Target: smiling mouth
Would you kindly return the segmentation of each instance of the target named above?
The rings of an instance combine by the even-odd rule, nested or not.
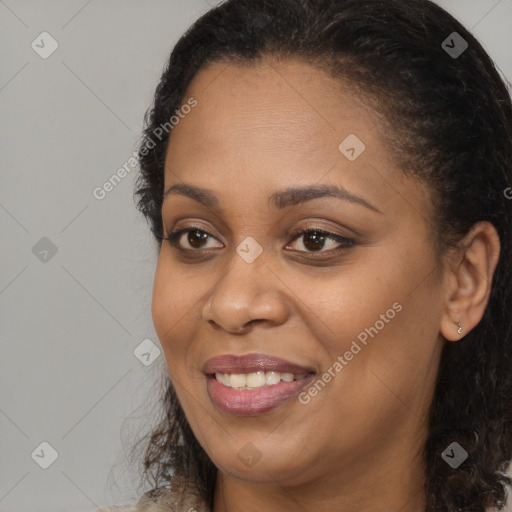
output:
[[[218,409],[230,415],[247,416],[254,416],[264,413],[268,413],[286,404],[293,404],[292,399],[297,397],[301,392],[314,378],[315,373],[293,374],[289,372],[262,371],[243,374],[233,374],[219,373],[207,375],[207,391],[211,401]]]
[[[227,355],[215,357],[207,361],[203,367],[203,371],[206,377],[207,391],[212,403],[223,412],[231,415],[252,416],[269,412],[287,403],[291,404],[291,399],[298,396],[303,389],[316,375],[312,368],[304,367],[277,357],[261,354],[247,354],[242,356],[232,355]]]
[[[222,373],[218,372],[213,375],[216,380],[223,385],[234,389],[245,390],[257,389],[276,385],[282,382],[290,382],[302,380],[306,378],[306,376],[312,374],[312,372],[295,375],[292,373],[273,371],[259,371],[245,374],[237,373]]]

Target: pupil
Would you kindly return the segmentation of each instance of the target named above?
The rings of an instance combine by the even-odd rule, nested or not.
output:
[[[315,231],[316,232],[310,232],[312,233],[306,235],[304,245],[310,250],[316,250],[321,249],[324,243],[325,238],[324,235]],[[312,244],[308,243],[308,240],[313,240]]]
[[[188,233],[188,241],[192,247],[196,248],[200,248],[202,242],[207,240],[208,236],[208,234],[200,231],[198,230],[193,230]]]

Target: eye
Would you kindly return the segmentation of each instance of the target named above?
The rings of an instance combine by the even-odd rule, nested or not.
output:
[[[306,249],[298,249],[299,252],[326,253],[338,252],[353,246],[354,244],[354,240],[329,232],[315,228],[306,228],[295,234],[292,242],[301,238],[303,239],[300,245]],[[326,248],[328,250],[321,250]]]
[[[317,253],[327,254],[344,250],[354,245],[354,240],[317,228],[306,228],[291,234],[293,242],[302,238],[303,240],[299,246],[298,252]],[[198,227],[190,226],[175,231],[171,233],[165,238],[171,245],[179,250],[186,252],[198,252],[225,247],[215,237],[208,232]],[[217,240],[218,245],[208,245],[209,242]],[[292,248],[289,243],[285,248]]]
[[[217,247],[223,247],[223,245],[217,246],[210,246],[206,245],[209,239],[214,240],[216,239],[209,233],[199,228],[190,226],[191,227],[184,228],[171,233],[165,238],[172,246],[185,251],[189,251],[209,249]],[[184,242],[186,245],[182,245]]]

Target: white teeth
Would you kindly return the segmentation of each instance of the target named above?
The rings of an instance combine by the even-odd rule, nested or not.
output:
[[[266,372],[266,384],[269,385],[274,385],[280,382],[281,378],[280,373],[271,371],[272,372]]]
[[[246,377],[246,386],[252,388],[256,388],[265,385],[265,372],[259,371],[259,372],[247,374]]]
[[[262,387],[275,385],[282,381],[285,382],[290,382],[304,378],[306,374],[299,375],[295,376],[291,373],[283,373],[271,371],[267,372],[259,371],[246,374],[236,374],[216,373],[215,378],[222,384],[229,387],[239,389],[253,389]]]
[[[246,387],[246,375],[242,374],[232,374],[229,376],[230,382],[230,386],[234,388],[241,388]]]
[[[230,379],[228,374],[218,373],[215,374],[217,380],[221,383],[227,386],[230,386]]]

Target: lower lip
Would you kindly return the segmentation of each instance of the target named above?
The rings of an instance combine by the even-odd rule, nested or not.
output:
[[[250,416],[264,413],[273,410],[292,398],[296,397],[307,383],[315,376],[309,375],[302,379],[290,382],[281,381],[280,383],[251,390],[243,389],[236,389],[223,385],[212,376],[208,376],[207,383],[208,393],[213,403],[224,412],[228,414]]]

